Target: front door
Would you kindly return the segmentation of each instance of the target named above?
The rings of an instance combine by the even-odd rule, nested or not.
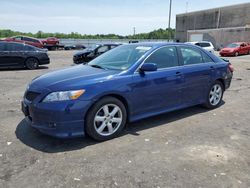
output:
[[[183,76],[179,66],[177,52],[175,47],[163,47],[157,50],[146,59],[144,63],[154,63],[158,66],[158,70],[153,72],[147,72],[141,73],[137,72],[134,74],[133,81],[134,85],[132,95],[134,107],[133,113],[136,115],[138,114],[151,113],[155,113],[172,109],[178,107],[181,103],[181,87],[183,80]]]

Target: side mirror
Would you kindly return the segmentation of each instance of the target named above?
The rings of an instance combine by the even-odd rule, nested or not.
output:
[[[157,71],[157,65],[154,63],[144,63],[140,68],[140,72],[148,72]]]

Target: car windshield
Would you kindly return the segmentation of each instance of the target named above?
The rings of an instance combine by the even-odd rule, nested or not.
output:
[[[231,44],[230,44],[226,47],[229,48],[235,48],[241,46],[239,44],[233,43]]]
[[[150,46],[138,45],[124,45],[119,47],[115,48],[91,61],[88,65],[99,68],[109,69],[120,70],[126,70],[130,67],[142,57],[145,53],[151,49],[151,47]]]

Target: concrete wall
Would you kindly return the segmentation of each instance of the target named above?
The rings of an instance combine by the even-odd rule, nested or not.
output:
[[[250,44],[250,28],[244,27],[240,27],[238,28],[230,28],[220,29],[200,30],[192,30],[187,32],[187,40],[190,41],[192,35],[202,34],[203,35],[203,39],[201,40],[212,42],[216,49],[219,49],[226,46],[227,45],[234,42],[249,42]]]
[[[201,11],[193,12],[184,14],[180,14],[176,16],[176,40],[178,40],[181,42],[186,42],[188,37],[187,32],[189,30],[201,30],[212,29],[225,28],[244,27],[248,25],[250,25],[250,3],[246,3],[244,4],[237,5],[231,6],[218,8]]]

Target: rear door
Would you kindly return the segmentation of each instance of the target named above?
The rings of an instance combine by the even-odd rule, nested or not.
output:
[[[213,60],[204,52],[196,48],[184,46],[179,46],[178,48],[181,59],[182,66],[182,70],[184,77],[184,82],[182,90],[182,103],[187,105],[196,104],[203,102],[206,97],[207,91],[210,86],[211,79],[213,74],[214,74],[215,69]]]
[[[5,58],[5,63],[10,66],[16,66],[23,65],[24,61],[24,45],[20,43],[6,43],[6,46],[5,51],[6,49]]]

